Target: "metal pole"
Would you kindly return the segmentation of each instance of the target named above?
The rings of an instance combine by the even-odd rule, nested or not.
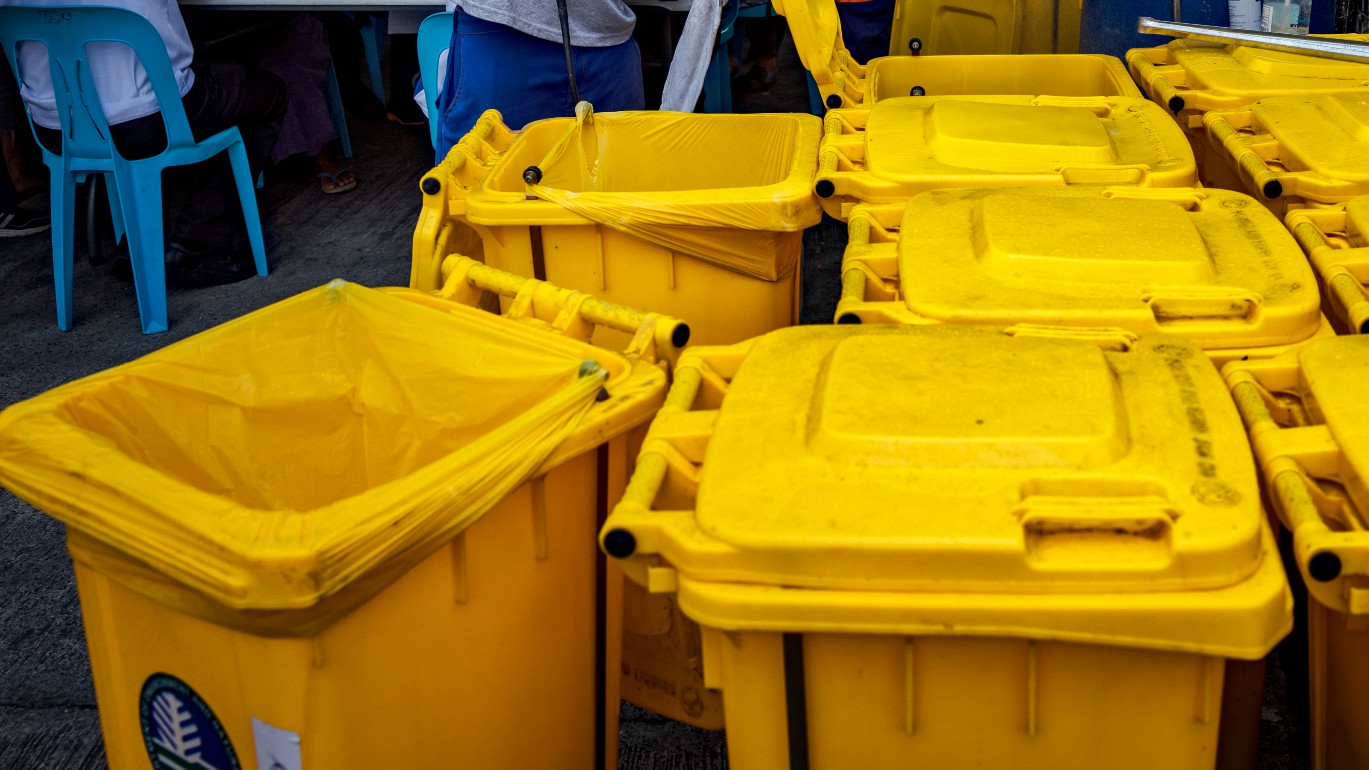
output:
[[[575,75],[572,54],[571,38],[568,17],[567,0],[557,0],[559,18],[563,40],[565,63],[573,106],[580,102]]]
[[[1137,32],[1227,44],[1237,44],[1251,47],[1360,63],[1369,63],[1369,42],[1310,36],[1239,30],[1211,26],[1162,21],[1143,16],[1138,21]]]

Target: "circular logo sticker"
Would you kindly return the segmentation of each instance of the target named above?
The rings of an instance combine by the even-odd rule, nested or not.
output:
[[[149,677],[143,686],[140,698],[140,721],[146,747],[154,770],[242,770],[226,732],[210,708],[193,689],[175,677],[159,673]]]

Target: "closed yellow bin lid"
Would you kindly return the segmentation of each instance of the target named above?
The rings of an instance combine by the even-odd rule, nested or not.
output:
[[[971,628],[1179,648],[1211,648],[1251,658],[1267,650],[1287,626],[1287,588],[1268,541],[1248,446],[1217,372],[1193,344],[1170,336],[1021,327],[1004,330],[942,326],[788,328],[734,348],[701,348],[682,358],[675,386],[647,439],[629,492],[605,525],[604,545],[635,578],[658,590],[677,589],[686,614],[715,627],[974,633]],[[1108,596],[1104,611],[1087,596]]]
[[[892,55],[856,62],[844,45],[835,0],[790,0],[774,3],[777,12],[785,17],[803,66],[807,68],[829,108],[868,106],[894,96],[992,94],[1076,96],[1142,96],[1119,59],[1112,56],[1089,54],[1054,54],[1050,49],[1050,8],[1025,9],[1026,2],[1003,3],[997,0],[952,3],[949,9],[935,3],[902,3],[896,11],[897,21]],[[1018,51],[1014,45],[1019,28],[1026,25],[1044,33],[1045,44]],[[921,55],[910,55],[908,36],[898,34],[903,30],[914,31]],[[1045,14],[1022,17],[1029,10],[1045,10]]]
[[[1298,208],[1287,213],[1285,223],[1303,248],[1319,277],[1328,301],[1329,312],[1336,315],[1350,333],[1369,334],[1369,290],[1365,287],[1369,279],[1369,196],[1353,198],[1342,204]]]
[[[991,325],[1033,323],[1120,327],[1137,332],[1165,332],[1182,336],[1205,348],[1258,347],[1290,344],[1314,336],[1321,324],[1316,278],[1296,242],[1273,214],[1244,194],[1215,189],[1063,188],[1044,190],[943,190],[918,195],[906,206],[898,246],[899,293],[908,312],[917,318],[948,323]]]
[[[1137,81],[1150,96],[1175,112],[1238,108],[1270,96],[1301,95],[1369,88],[1369,64],[1364,64],[1237,45],[1228,45],[1176,39],[1165,46],[1128,51],[1126,61]],[[1363,41],[1369,40],[1365,35],[1338,35],[1333,37]]]
[[[1233,363],[1223,371],[1236,403],[1247,424],[1273,506],[1293,536],[1293,553],[1311,595],[1321,604],[1337,612],[1362,616],[1369,615],[1369,591],[1364,580],[1369,574],[1369,541],[1365,517],[1369,512],[1369,403],[1365,398],[1365,382],[1369,375],[1369,337],[1345,336],[1315,342],[1272,360]]]
[[[1027,187],[1083,185],[1191,186],[1195,181],[1195,158],[1181,130],[1158,106],[1146,100],[1126,97],[1076,98],[1014,96],[908,97],[882,101],[868,110],[834,110],[827,114],[815,188],[827,212],[844,220],[854,202],[896,202],[928,190],[956,187]]]
[[[1355,196],[1369,194],[1369,90],[1358,92],[1267,98],[1242,110],[1209,112],[1203,118],[1212,145],[1238,173],[1249,189],[1268,198],[1295,197],[1322,203],[1336,203]]]

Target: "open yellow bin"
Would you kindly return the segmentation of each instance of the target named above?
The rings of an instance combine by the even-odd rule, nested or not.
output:
[[[1225,164],[1251,194],[1257,196],[1280,217],[1294,208],[1316,204],[1338,203],[1369,192],[1369,92],[1269,98],[1239,110],[1208,112],[1203,118],[1213,157]]]
[[[884,100],[867,109],[832,110],[826,114],[815,189],[827,214],[845,221],[858,203],[896,203],[932,189],[984,187],[1055,187],[1081,185],[1131,185],[1143,187],[1188,187],[1197,183],[1193,154],[1179,128],[1156,104],[1134,97],[1060,97],[992,96],[903,97]]]
[[[896,41],[889,54],[864,63],[855,61],[844,45],[835,0],[790,0],[774,3],[777,12],[785,16],[801,61],[811,74],[828,108],[869,106],[889,97],[922,95],[1005,94],[1071,96],[1143,96],[1117,57],[1066,53],[1078,49],[1078,4],[1063,3],[1061,10],[1074,9],[1073,39],[1066,41],[1051,26],[1055,4],[994,0],[959,0],[953,3],[898,3],[895,12]],[[908,44],[915,39],[918,52],[931,55],[910,55]],[[1060,19],[1062,28],[1069,23],[1066,13]]]
[[[438,166],[423,177],[424,205],[414,237],[411,287],[428,290],[440,284],[439,267],[445,255],[480,248],[485,264],[635,307],[648,307],[691,320],[695,342],[733,342],[797,322],[800,261],[804,229],[820,221],[821,211],[811,191],[822,122],[804,114],[706,115],[648,112],[594,114],[583,103],[577,117],[536,121],[516,134],[504,126],[498,112],[488,111]]]
[[[1170,110],[1191,141],[1205,185],[1241,190],[1239,181],[1230,173],[1224,162],[1207,163],[1211,153],[1202,118],[1207,111],[1244,108],[1262,99],[1278,96],[1298,96],[1369,89],[1369,65],[1235,45],[1225,45],[1189,40],[1174,40],[1164,46],[1130,50],[1126,56],[1127,65],[1146,94]],[[1369,35],[1338,35],[1330,36],[1353,40],[1369,40]]]
[[[1296,209],[1288,213],[1284,221],[1307,255],[1317,273],[1323,292],[1323,303],[1328,316],[1340,327],[1339,331],[1355,334],[1369,334],[1369,262],[1369,198],[1360,197],[1341,204]]]
[[[1364,396],[1369,367],[1369,339],[1356,336],[1320,341],[1271,360],[1233,364],[1222,370],[1250,434],[1267,493],[1282,523],[1292,532],[1293,554],[1307,587],[1310,705],[1312,728],[1312,767],[1316,770],[1355,770],[1369,766],[1369,615],[1365,586],[1369,568],[1369,486],[1369,411]]]
[[[1225,661],[1261,659],[1291,627],[1291,596],[1261,505],[1249,446],[1221,378],[1196,346],[1179,338],[1111,330],[879,326],[803,326],[734,346],[694,348],[681,357],[671,391],[648,434],[627,492],[604,526],[600,541],[633,581],[677,597],[682,611],[703,627],[705,677],[723,692],[730,763],[738,769],[898,767],[1139,770],[1212,768],[1218,751]]]
[[[372,290],[337,280],[129,362],[15,405],[0,414],[0,482],[67,525],[109,763],[114,770],[160,767],[326,768],[340,770],[433,766],[450,760],[474,767],[616,767],[621,574],[598,555],[595,532],[627,482],[629,430],[648,421],[665,396],[675,322],[454,258],[444,295],[401,289]],[[613,324],[632,334],[634,345],[621,354],[583,342],[595,324]],[[504,318],[473,307],[485,290],[514,295]]]
[[[834,319],[839,323],[1007,325],[1021,323],[1124,328],[1132,332],[1167,333],[1186,338],[1204,349],[1218,366],[1230,360],[1273,356],[1311,339],[1335,334],[1321,314],[1316,278],[1294,239],[1275,217],[1247,195],[1210,188],[1075,187],[1050,189],[939,190],[917,196],[905,205],[866,205],[852,209],[842,270],[843,288]]]

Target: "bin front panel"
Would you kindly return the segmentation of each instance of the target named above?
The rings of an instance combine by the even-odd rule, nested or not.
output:
[[[1120,327],[1139,332],[1165,332],[1185,337],[1206,348],[1281,346],[1311,338],[1321,326],[1319,297],[1314,274],[1293,237],[1272,214],[1247,195],[1214,189],[1137,190],[1133,188],[1067,188],[1043,190],[949,190],[928,192],[911,200],[905,211],[898,244],[899,291],[904,305],[915,315],[940,322],[981,324],[1044,323]]]

